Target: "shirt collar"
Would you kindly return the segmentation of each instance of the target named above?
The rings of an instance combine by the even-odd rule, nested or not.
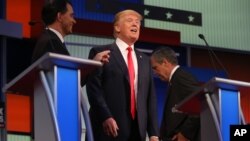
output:
[[[59,32],[56,30],[52,28],[47,28],[53,32],[58,36],[62,43],[64,43],[64,39],[60,32]]]
[[[116,43],[118,47],[121,52],[126,51],[126,50],[129,45],[127,44],[119,38],[116,38]],[[134,45],[129,46],[133,49],[131,50],[134,50]]]
[[[178,65],[174,67],[170,74],[169,81],[170,82],[174,73],[180,66]]]

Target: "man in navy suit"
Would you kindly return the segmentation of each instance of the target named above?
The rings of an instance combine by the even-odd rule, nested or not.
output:
[[[32,56],[32,62],[34,62],[46,53],[51,52],[66,55],[70,55],[64,43],[64,37],[67,35],[72,33],[72,29],[74,24],[76,24],[76,22],[74,18],[74,13],[72,5],[69,0],[54,0],[54,1],[46,3],[42,10],[42,19],[46,27],[46,28],[37,42]],[[105,51],[96,55],[93,59],[98,61],[107,62],[108,62],[108,53],[111,51]]]
[[[101,68],[97,70],[93,76],[88,79],[87,85],[87,93],[90,105],[90,116],[92,123],[94,137],[95,141],[145,141],[146,137],[146,133],[148,134],[150,141],[158,141],[158,132],[157,117],[156,96],[152,76],[152,72],[149,57],[135,49],[134,43],[138,40],[139,36],[142,16],[134,10],[125,10],[116,14],[114,20],[114,36],[116,39],[114,43],[92,48],[89,54],[89,58],[93,58],[95,54],[104,50],[111,50],[110,54],[109,63],[107,63]],[[129,50],[132,55],[133,66],[127,58],[129,53]],[[135,109],[131,111],[132,103],[131,97],[135,99]],[[133,77],[129,68],[133,67]],[[134,91],[135,97],[131,96]]]
[[[166,97],[163,116],[161,126],[160,132],[160,136],[163,141],[196,141],[200,140],[200,125],[199,116],[193,116],[182,113],[176,113],[172,112],[172,108],[177,104],[183,100],[198,88],[198,82],[193,75],[188,72],[184,70],[178,65],[178,61],[175,52],[171,48],[167,47],[162,47],[157,49],[152,53],[151,57],[151,61],[152,67],[154,71],[163,81],[167,81],[169,84],[168,92]]]

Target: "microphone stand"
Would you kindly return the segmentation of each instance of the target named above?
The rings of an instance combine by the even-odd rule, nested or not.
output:
[[[226,77],[229,78],[229,76],[228,72],[220,60],[215,53],[211,48],[207,42],[203,34],[199,34],[198,36],[200,36],[198,37],[204,41],[207,48],[208,49],[209,57],[211,61],[211,63],[216,72],[217,76],[218,75],[218,71],[215,64],[214,59],[215,57],[215,62],[216,60],[218,64],[219,64],[226,74]]]

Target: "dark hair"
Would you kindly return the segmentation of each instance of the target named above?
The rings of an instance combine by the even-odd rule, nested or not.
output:
[[[67,12],[67,4],[70,4],[72,6],[71,2],[67,0],[55,0],[51,2],[47,2],[44,6],[42,10],[42,19],[44,23],[46,26],[51,24],[56,20],[57,14],[58,12],[59,14],[59,12],[63,14]]]
[[[163,59],[167,59],[171,64],[178,65],[178,61],[175,51],[169,47],[165,46],[161,46],[154,50],[151,56],[155,58],[154,59],[159,63],[162,63]]]

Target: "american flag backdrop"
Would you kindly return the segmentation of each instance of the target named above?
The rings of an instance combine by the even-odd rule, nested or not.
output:
[[[202,26],[202,15],[200,12],[192,11],[187,11],[179,9],[168,8],[164,7],[158,7],[144,4],[143,0],[72,0],[76,15],[76,18],[83,19],[95,20],[100,21],[112,22],[114,14],[122,10],[127,9],[131,9],[135,10],[141,14],[142,14],[145,19],[149,19],[162,21],[182,24],[198,26]]]
[[[229,49],[246,51],[250,51],[249,45],[250,29],[249,27],[250,23],[250,0],[244,0],[239,1],[231,0],[220,1],[216,0],[209,0],[205,1],[199,0],[72,0],[76,18],[94,21],[113,22],[114,14],[125,9],[133,9],[142,14],[144,18],[141,25],[150,28],[166,30],[177,31],[181,33],[181,43],[186,44],[200,45],[204,46],[204,42],[197,35],[201,33],[204,34],[209,43],[212,47]]]

